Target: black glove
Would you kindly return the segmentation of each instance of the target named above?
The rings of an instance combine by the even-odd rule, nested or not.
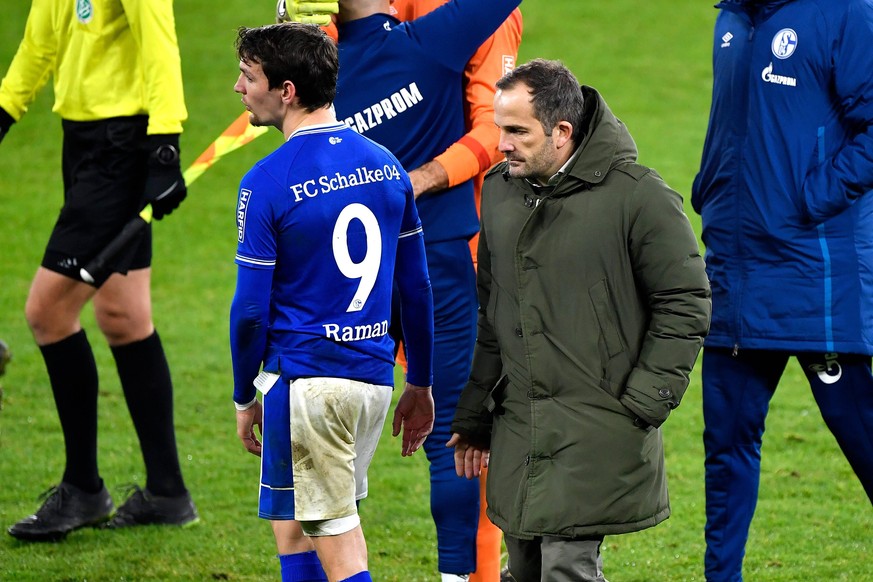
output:
[[[170,213],[180,205],[187,195],[187,188],[185,184],[181,169],[179,153],[179,134],[168,134],[166,135],[148,135],[147,140],[147,149],[149,153],[148,168],[144,191],[144,202],[152,204],[153,218],[159,220]]]
[[[8,132],[15,120],[7,111],[0,107],[0,143]]]

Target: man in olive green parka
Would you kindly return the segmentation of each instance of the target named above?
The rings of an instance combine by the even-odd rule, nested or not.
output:
[[[604,535],[637,531],[663,522],[670,514],[660,427],[688,387],[688,377],[708,330],[711,308],[710,291],[698,244],[679,197],[654,171],[636,163],[637,149],[628,131],[593,88],[580,85],[562,63],[537,59],[510,72],[497,83],[495,122],[502,132],[499,147],[507,159],[488,173],[483,190],[478,258],[479,324],[471,378],[458,404],[451,441],[459,475],[478,476],[481,459],[490,457],[487,487],[488,517],[505,532],[511,571],[518,581],[603,580],[599,549]]]

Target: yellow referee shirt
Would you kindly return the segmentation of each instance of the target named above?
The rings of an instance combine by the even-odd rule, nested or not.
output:
[[[148,134],[173,134],[182,132],[182,122],[187,118],[182,81],[180,57],[175,28],[172,0],[33,0],[23,39],[0,87],[0,106],[16,120],[20,119],[50,76],[54,77],[55,104],[53,108],[62,118],[75,121],[88,121],[141,114],[149,115]]]

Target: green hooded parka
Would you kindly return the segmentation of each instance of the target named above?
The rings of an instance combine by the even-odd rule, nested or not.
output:
[[[680,401],[709,325],[711,307],[709,287],[697,241],[678,195],[653,171],[636,163],[637,149],[629,133],[594,89],[583,86],[587,127],[576,154],[551,193],[539,196],[525,179],[510,178],[505,161],[487,174],[483,191],[478,262],[479,324],[471,378],[460,400],[452,429],[473,443],[490,448],[487,494],[489,518],[505,532],[521,538],[546,535],[572,537],[625,533],[652,527],[670,514],[660,426]]]

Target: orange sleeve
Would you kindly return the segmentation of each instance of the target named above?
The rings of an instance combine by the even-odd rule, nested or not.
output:
[[[338,31],[335,22],[332,22],[329,24],[321,27],[324,32],[332,39],[337,43],[338,37]]]
[[[496,81],[515,66],[523,28],[521,12],[517,8],[494,34],[480,47],[468,63],[465,72],[465,109],[468,133],[435,159],[447,170],[450,187],[459,184],[488,169],[502,157],[497,149],[499,133],[493,122],[493,101]]]

